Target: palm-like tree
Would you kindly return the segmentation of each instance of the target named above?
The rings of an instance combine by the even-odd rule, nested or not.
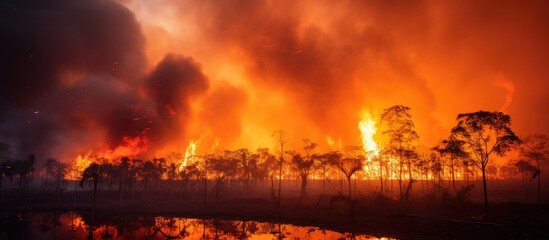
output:
[[[342,157],[342,153],[334,152],[330,154],[331,161],[330,162],[345,175],[348,183],[349,198],[352,199],[351,186],[351,179],[354,174],[359,171],[363,168],[364,156],[359,155],[351,157]]]
[[[81,180],[80,180],[79,184],[81,188],[84,188],[84,183],[87,181],[91,181],[93,186],[93,190],[92,221],[93,221],[96,205],[96,194],[98,185],[102,174],[101,167],[98,163],[92,163],[83,171]]]

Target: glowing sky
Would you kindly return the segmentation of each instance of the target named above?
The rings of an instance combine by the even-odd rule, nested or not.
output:
[[[150,155],[173,150],[183,151],[189,140],[201,138],[202,151],[227,148],[273,146],[271,135],[274,130],[283,129],[288,133],[290,148],[301,148],[302,138],[310,138],[327,150],[326,138],[338,139],[345,145],[359,145],[361,140],[357,125],[363,110],[376,114],[395,104],[410,106],[422,144],[430,146],[448,135],[458,113],[481,110],[502,111],[511,115],[515,132],[520,135],[549,132],[547,63],[549,58],[549,8],[547,1],[425,1],[311,1],[187,1],[165,0],[77,1],[57,0],[50,3],[8,1],[2,4],[2,37],[6,54],[2,54],[1,69],[7,75],[2,82],[0,113],[0,139],[20,149],[61,157],[107,145],[116,146],[125,136],[146,135],[151,141]]]

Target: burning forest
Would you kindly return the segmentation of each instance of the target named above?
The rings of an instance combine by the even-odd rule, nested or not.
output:
[[[547,239],[549,232],[542,227],[549,213],[549,145],[548,83],[545,65],[549,62],[549,5],[542,1],[505,1],[497,3],[470,1],[272,1],[190,1],[98,0],[8,1],[0,3],[1,48],[0,129],[0,239],[86,238],[91,239],[219,239],[323,238],[334,239]]]

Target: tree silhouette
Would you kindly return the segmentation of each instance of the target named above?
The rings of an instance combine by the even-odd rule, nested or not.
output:
[[[117,167],[118,182],[119,184],[118,188],[119,194],[119,199],[122,200],[124,196],[124,185],[131,185],[132,177],[131,179],[130,164],[130,159],[126,157],[122,157],[120,164]]]
[[[488,216],[488,198],[486,182],[486,168],[492,155],[504,156],[511,149],[514,144],[520,143],[519,139],[510,128],[511,122],[510,116],[501,112],[478,111],[478,112],[459,114],[457,118],[458,123],[451,131],[451,137],[465,142],[464,146],[466,150],[471,156],[472,163],[482,172],[484,193],[485,215]]]
[[[440,153],[437,151],[431,151],[430,155],[429,156],[430,170],[432,174],[434,177],[433,191],[437,192],[441,192],[440,191],[442,187],[442,177],[444,169],[444,165],[443,158],[440,157]]]
[[[459,159],[469,157],[469,154],[464,150],[464,146],[465,142],[451,137],[448,139],[442,141],[441,146],[437,146],[433,149],[437,151],[443,156],[449,156],[450,162],[450,168],[452,180],[453,191],[456,192],[455,175],[455,171],[456,161]]]
[[[517,170],[521,173],[522,177],[523,186],[525,186],[525,199],[524,201],[526,202],[531,181],[539,174],[539,172],[538,168],[532,165],[526,161],[524,160],[520,160],[516,162],[515,161],[514,165]],[[527,176],[532,176],[528,179]]]
[[[161,159],[153,159],[153,161],[144,161],[139,172],[143,183],[143,187],[142,198],[150,198],[152,193],[157,191],[156,187],[157,183],[161,178],[163,171],[163,164]]]
[[[57,194],[61,195],[64,190],[67,183],[64,178],[66,174],[67,165],[61,162],[56,159],[48,159],[44,165],[45,176],[44,187],[48,192],[50,190]]]
[[[308,176],[313,167],[314,161],[312,158],[306,158],[302,156],[302,155],[298,153],[293,152],[289,154],[293,156],[290,162],[291,167],[297,172],[301,181],[301,185],[300,198],[302,202],[307,196],[307,182]]]
[[[547,161],[547,155],[549,155],[549,151],[547,143],[549,139],[546,135],[536,134],[532,134],[534,135],[529,135],[522,139],[523,140],[520,151],[521,155],[531,160],[535,161],[537,168],[537,173],[538,174],[534,173],[533,178],[537,175],[538,181],[538,191],[537,196],[538,204],[541,204],[541,172],[540,161]]]
[[[345,175],[348,183],[348,187],[349,199],[353,198],[352,197],[351,184],[351,179],[354,174],[358,171],[362,170],[364,160],[365,160],[364,156],[359,155],[355,156],[343,157],[339,152],[332,152],[329,157],[331,158],[330,162],[341,172]]]
[[[278,130],[273,133],[273,136],[279,144],[280,145],[280,149],[279,170],[279,174],[278,178],[279,182],[278,190],[277,203],[277,208],[281,207],[280,206],[281,193],[282,173],[282,168],[284,161],[284,146],[287,141],[286,133],[282,130]]]
[[[208,172],[214,177],[215,182],[214,187],[214,192],[217,200],[224,187],[224,182],[226,178],[236,175],[239,165],[240,159],[236,158],[232,156],[230,151],[226,151],[224,156],[210,155],[205,158],[208,168]]]
[[[379,171],[380,189],[379,195],[384,197],[384,176],[383,171],[384,173],[384,167],[386,171],[388,170],[388,166],[390,154],[383,148],[380,148],[379,154],[376,156],[372,157],[373,162],[377,162],[379,167]]]
[[[415,130],[415,128],[410,112],[411,108],[400,105],[396,105],[389,108],[385,109],[381,117],[381,122],[387,125],[387,130],[381,133],[389,137],[389,141],[386,150],[399,159],[398,179],[399,183],[400,199],[403,200],[402,182],[403,168],[403,164],[406,164],[408,168],[408,176],[409,182],[406,193],[406,198],[412,190],[413,179],[412,170],[412,160],[417,158],[417,154],[415,151],[415,144],[419,137]]]
[[[189,185],[189,184],[193,179],[197,180],[198,179],[205,174],[202,172],[196,164],[197,163],[193,163],[186,166],[178,173],[180,178],[182,182],[183,187],[182,194],[185,194]]]
[[[87,180],[92,182],[93,189],[93,193],[92,214],[92,223],[95,215],[96,201],[96,196],[98,185],[99,184],[102,173],[100,165],[94,162],[95,163],[92,163],[83,171],[81,179],[79,183],[80,187],[84,189],[84,184]]]
[[[308,177],[310,173],[313,169],[314,163],[314,159],[311,155],[311,152],[316,148],[317,144],[312,142],[308,139],[303,139],[305,144],[304,148],[306,155],[304,156],[298,153],[294,152],[290,153],[292,156],[291,162],[291,166],[298,174],[301,181],[301,187],[300,198],[303,202],[307,196],[307,187]]]
[[[103,197],[104,190],[108,191],[112,189],[116,182],[118,177],[118,171],[117,166],[116,166],[108,160],[104,158],[103,157],[101,164],[100,164],[102,172],[103,191],[101,191],[101,197]]]
[[[272,198],[275,199],[276,195],[274,187],[274,177],[278,168],[278,166],[276,158],[273,154],[270,153],[268,148],[259,148],[257,151],[259,156],[259,160],[260,162],[258,166],[257,176],[260,177],[264,177],[266,176],[270,178],[270,193]]]
[[[242,148],[244,149],[240,149],[233,152],[227,152],[234,158],[238,159],[241,163],[239,164],[241,177],[243,181],[242,182],[245,196],[249,195],[249,183],[252,177],[253,173],[257,168],[257,160],[256,156],[252,156],[252,155],[248,149]]]
[[[322,180],[322,194],[325,194],[326,180],[327,180],[329,171],[332,170],[333,165],[331,161],[332,161],[331,155],[329,153],[325,154],[315,154],[311,157],[313,158],[315,162],[314,166],[316,170],[317,171],[321,174]]]
[[[22,160],[15,160],[10,164],[14,175],[18,177],[19,190],[26,202],[27,200],[27,196],[35,169],[34,167],[36,160],[35,155],[33,154]]]

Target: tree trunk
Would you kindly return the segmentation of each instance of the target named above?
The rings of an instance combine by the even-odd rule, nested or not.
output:
[[[92,223],[91,225],[90,223],[90,228],[91,226],[93,224],[95,215],[96,201],[96,197],[97,187],[98,183],[94,181],[93,184],[93,195],[92,212]]]
[[[205,174],[204,179],[204,201],[203,205],[204,203],[204,207],[206,210],[207,196],[207,177]]]
[[[537,195],[538,201],[538,205],[541,205],[541,194],[540,196],[541,192],[541,171],[539,163],[539,161],[540,160],[536,159],[536,162],[538,169],[539,172],[537,178],[538,176],[538,197]]]
[[[322,185],[322,194],[325,195],[325,183],[326,185],[325,181],[326,183],[326,178],[325,174],[323,174]]]
[[[307,196],[306,188],[307,184],[307,175],[302,175],[301,178],[302,182],[301,180],[301,201],[303,201]]]
[[[402,158],[402,154],[400,152],[399,157],[399,175],[398,177],[399,187],[400,201],[404,200],[403,199],[402,184],[403,166]]]
[[[271,190],[270,188],[271,192],[270,190],[271,195],[274,195],[274,176],[271,174],[270,178],[271,182]]]
[[[338,177],[340,185],[340,190],[338,190],[342,193],[343,192],[342,188],[343,184],[343,180],[341,176],[341,174],[342,173],[338,172]]]
[[[411,160],[409,157],[407,162],[408,168],[408,172],[409,182],[406,194],[406,199],[408,200],[410,197],[412,193],[413,184],[414,182],[412,174],[412,169]]]
[[[277,208],[280,208],[281,196],[281,183],[282,167],[282,156],[280,160],[279,171],[279,184],[278,189],[277,204]]]
[[[452,180],[454,194],[456,191],[455,175],[454,166],[454,159],[452,156],[451,161],[451,166]]]
[[[352,198],[351,189],[351,176],[347,176],[348,184],[349,198],[350,199]]]
[[[398,180],[399,187],[400,201],[404,200],[403,199],[402,183],[402,179],[400,177]]]
[[[485,217],[489,216],[488,215],[488,201],[487,190],[486,173],[485,175],[486,166],[484,165],[482,165],[481,172],[482,170],[483,186],[484,197],[485,213]]]
[[[382,165],[380,165],[380,196],[383,196],[383,176]]]

